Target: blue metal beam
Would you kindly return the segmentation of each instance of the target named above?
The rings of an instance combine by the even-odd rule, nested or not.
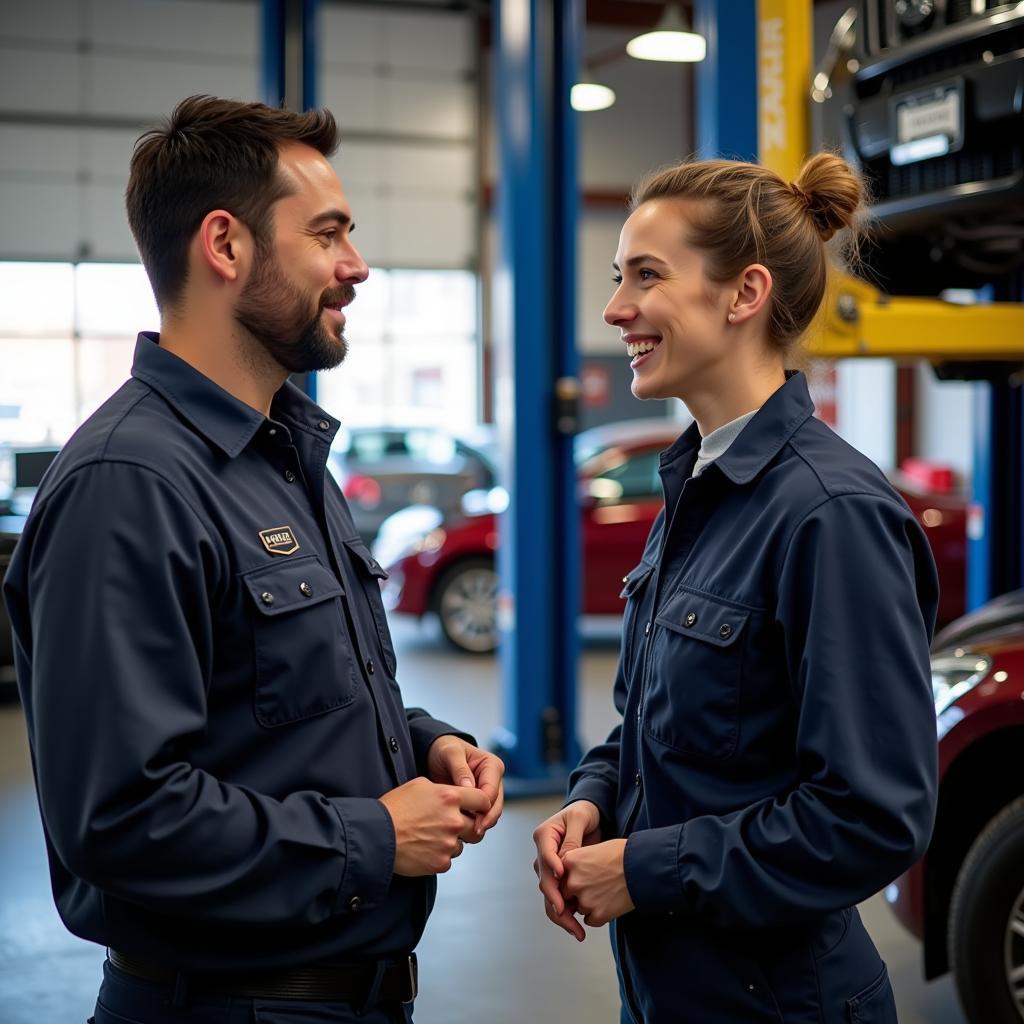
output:
[[[295,111],[309,110],[316,106],[316,81],[317,73],[316,52],[318,0],[262,0],[262,36],[261,87],[263,102],[274,107],[282,106]],[[316,399],[317,387],[317,374],[295,374],[292,378],[311,398]]]
[[[503,0],[498,4],[496,82],[500,175],[498,203],[501,249],[494,304],[496,412],[507,460],[510,507],[502,518],[498,565],[500,577],[499,610],[505,725],[493,739],[507,764],[509,791],[521,793],[560,791],[580,752],[576,731],[577,624],[580,586],[579,521],[573,455],[577,361],[575,346],[575,265],[577,186],[575,117],[568,100],[576,76],[583,9],[580,0],[552,4],[545,0]]]
[[[696,66],[696,134],[698,155],[703,159],[723,157],[756,160],[758,151],[758,106],[756,34],[757,28],[757,0],[696,0],[694,7],[694,27],[707,39],[707,58]]]

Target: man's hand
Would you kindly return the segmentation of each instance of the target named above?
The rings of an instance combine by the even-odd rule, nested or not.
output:
[[[453,735],[444,735],[434,741],[427,752],[427,775],[433,782],[476,788],[489,799],[489,808],[485,813],[477,815],[475,821],[468,823],[459,835],[465,842],[478,843],[484,835],[498,820],[502,812],[504,800],[503,786],[504,764],[496,755],[480,749]]]
[[[538,876],[540,890],[544,897],[546,915],[551,921],[571,934],[579,941],[584,941],[585,932],[574,916],[575,900],[565,901],[560,885],[565,874],[564,858],[573,852],[600,842],[600,813],[598,807],[590,801],[578,800],[561,809],[535,829],[533,836],[537,851],[534,869]]]
[[[574,900],[578,912],[584,916],[584,922],[591,927],[598,927],[635,909],[627,887],[624,872],[625,839],[615,839],[567,852],[563,858],[565,875],[561,888],[566,900]]]
[[[474,815],[486,814],[491,806],[489,798],[482,791],[475,788],[436,784],[420,776],[384,794],[379,799],[391,816],[396,838],[394,874],[408,876],[432,875],[448,871],[454,858],[462,852],[463,845],[460,835],[473,820]]]

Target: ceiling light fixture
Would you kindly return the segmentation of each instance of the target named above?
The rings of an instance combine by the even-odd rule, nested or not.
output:
[[[588,74],[584,74],[578,83],[572,86],[570,100],[573,109],[580,112],[590,112],[606,109],[612,106],[616,100],[616,93],[609,87],[597,82]]]
[[[706,39],[701,35],[694,32],[684,18],[679,4],[673,1],[667,4],[662,18],[652,30],[632,38],[626,45],[628,55],[638,59],[675,62],[699,62],[706,58]]]

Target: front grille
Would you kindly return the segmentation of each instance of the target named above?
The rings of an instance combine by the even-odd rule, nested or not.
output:
[[[892,165],[887,156],[866,161],[863,167],[876,202],[915,196],[922,196],[959,185],[987,181],[1020,173],[1024,167],[1021,147],[1012,139],[993,137],[982,141],[980,145],[948,155],[901,166]]]

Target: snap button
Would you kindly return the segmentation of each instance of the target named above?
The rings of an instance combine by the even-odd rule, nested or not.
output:
[[[684,622],[686,626],[691,627],[696,624],[697,620],[697,614],[691,611],[686,616]]]
[[[326,431],[330,429],[330,424],[326,419],[321,419],[317,424],[318,428],[322,431]]]
[[[369,659],[366,664],[366,669],[369,674],[374,674],[375,668],[373,660]]]
[[[362,901],[360,897],[354,896],[348,901],[348,906],[351,911],[358,911],[362,905]]]
[[[651,623],[649,620],[645,625],[644,632],[645,636],[649,635],[651,631]]]
[[[726,623],[727,624],[722,624],[719,630],[719,634],[724,640],[730,637],[733,631],[732,626]]]
[[[622,582],[625,584],[629,582],[629,577],[628,575],[623,577]]]
[[[303,581],[299,586],[300,591],[305,597],[309,598],[313,596],[313,589],[308,582]]]
[[[284,475],[285,480],[290,483],[294,482],[296,478],[294,472],[290,470],[285,470]]]
[[[640,772],[638,771],[635,776],[635,785],[639,787],[642,782],[642,777]]]
[[[400,748],[396,737],[392,736],[389,741],[390,750],[394,753],[398,753]]]
[[[268,435],[272,437],[276,436],[277,431],[276,428],[270,428],[268,431]]]
[[[264,605],[271,606],[274,602],[274,595],[266,590],[260,595],[260,599]]]

